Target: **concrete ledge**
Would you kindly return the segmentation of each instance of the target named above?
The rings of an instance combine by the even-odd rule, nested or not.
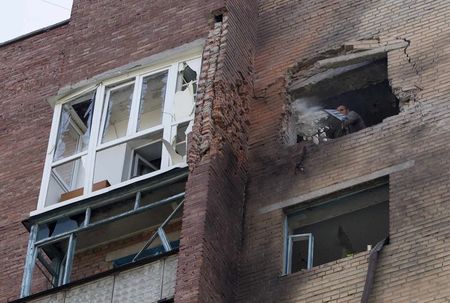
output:
[[[415,160],[411,160],[399,164],[382,169],[366,175],[355,178],[339,183],[305,194],[280,202],[272,204],[268,206],[260,208],[259,212],[263,214],[266,213],[284,208],[310,200],[318,198],[353,186],[373,180],[393,173],[413,167],[415,164]]]
[[[63,87],[59,90],[57,95],[47,99],[48,102],[53,108],[57,101],[66,97],[72,94],[76,91],[90,90],[103,81],[138,71],[145,68],[151,67],[154,65],[160,65],[172,62],[178,58],[181,57],[201,54],[206,39],[198,39],[182,45],[150,56],[104,72],[88,79],[86,79],[74,84],[70,84]]]

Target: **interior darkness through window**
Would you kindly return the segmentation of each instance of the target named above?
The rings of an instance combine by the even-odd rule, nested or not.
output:
[[[295,81],[295,88],[291,90],[294,112],[297,119],[297,132],[300,140],[305,140],[318,133],[327,138],[336,138],[361,129],[344,129],[342,121],[331,113],[323,110],[334,110],[343,105],[349,110],[359,114],[366,127],[378,124],[388,117],[399,113],[399,102],[391,90],[387,75],[387,58],[377,59],[354,64],[327,69],[312,76],[301,78]]]
[[[288,215],[287,258],[287,273],[295,272],[304,269],[326,263],[358,253],[369,249],[388,236],[389,228],[388,184],[384,184],[347,194],[322,204],[298,211]],[[309,241],[313,241],[310,250],[308,249]],[[307,265],[310,258],[310,266]],[[312,235],[307,237],[302,235]]]

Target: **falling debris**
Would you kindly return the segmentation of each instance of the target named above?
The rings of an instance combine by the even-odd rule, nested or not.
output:
[[[306,98],[302,98],[295,100],[292,104],[296,125],[297,136],[301,138],[306,141],[313,141],[316,145],[323,141],[327,141],[327,136],[326,131],[328,128],[326,121],[328,117],[328,115],[321,107],[317,106],[311,106],[307,105],[313,101]]]

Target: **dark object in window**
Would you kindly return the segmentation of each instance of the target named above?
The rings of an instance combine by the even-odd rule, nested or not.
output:
[[[220,15],[215,15],[214,18],[214,20],[216,23],[223,22],[223,14],[218,14]]]
[[[389,218],[388,183],[377,184],[358,189],[319,203],[304,203],[310,205],[300,210],[294,210],[287,216],[287,234],[286,273],[294,272],[350,256],[356,253],[365,251],[387,237],[389,232]]]
[[[298,135],[304,139],[322,134],[322,137],[331,138],[336,138],[352,132],[344,130],[347,125],[325,110],[337,110],[341,105],[360,116],[364,124],[368,127],[380,123],[386,118],[399,113],[399,101],[392,92],[387,76],[387,59],[383,58],[375,60],[368,58],[367,61],[323,70],[311,76],[298,79],[292,84],[290,90],[293,101],[293,107],[296,118]],[[312,122],[301,125],[309,120]],[[314,134],[313,129],[319,130]],[[363,128],[359,127],[356,131]]]

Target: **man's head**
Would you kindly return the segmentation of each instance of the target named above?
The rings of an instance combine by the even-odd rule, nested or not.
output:
[[[339,105],[336,110],[342,114],[344,115],[348,115],[349,111],[349,109],[344,105]]]

